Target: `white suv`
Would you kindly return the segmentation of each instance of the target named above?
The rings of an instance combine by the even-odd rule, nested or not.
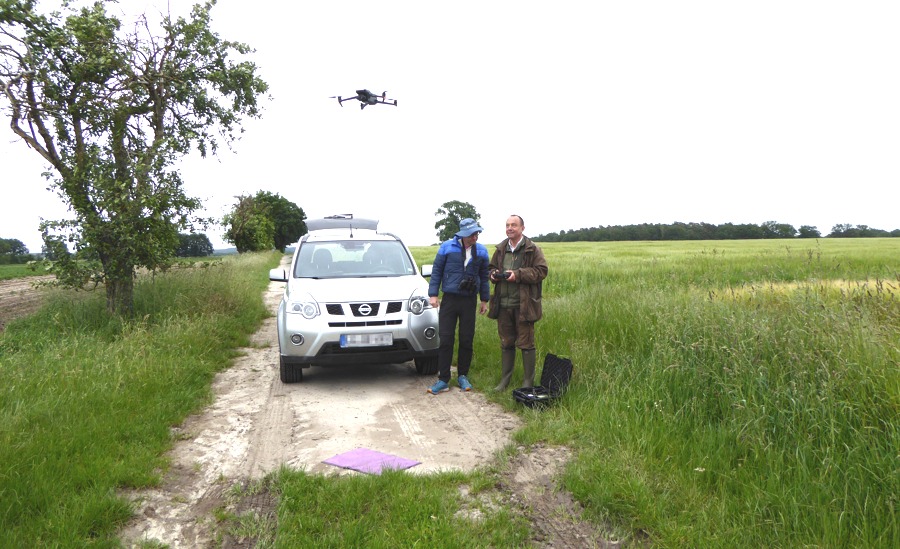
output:
[[[287,383],[302,382],[304,367],[367,363],[378,364],[414,361],[418,374],[436,374],[439,343],[437,310],[430,306],[427,281],[432,265],[425,265],[420,273],[407,246],[394,234],[377,232],[377,221],[345,214],[307,221],[308,233],[297,243],[289,270],[271,269],[269,277],[271,281],[287,282],[277,314],[281,382]]]

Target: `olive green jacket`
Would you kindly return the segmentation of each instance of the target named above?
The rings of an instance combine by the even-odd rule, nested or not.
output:
[[[516,282],[512,283],[518,285],[520,305],[519,310],[519,320],[533,322],[542,319],[542,280],[548,276],[548,268],[543,251],[527,237],[523,236],[523,245],[524,259],[520,268],[514,270]],[[489,270],[503,270],[504,259],[509,247],[508,239],[505,239],[496,246],[489,265]],[[498,318],[500,307],[500,296],[498,290],[500,286],[495,286],[490,299],[488,317],[492,319]],[[511,284],[504,280],[494,284]]]

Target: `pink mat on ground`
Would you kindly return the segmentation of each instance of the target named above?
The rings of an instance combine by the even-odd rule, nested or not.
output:
[[[410,468],[421,463],[420,462],[363,448],[360,448],[340,454],[323,461],[324,463],[343,468],[350,469],[365,473],[375,474],[379,474],[385,469],[392,469],[397,470]]]

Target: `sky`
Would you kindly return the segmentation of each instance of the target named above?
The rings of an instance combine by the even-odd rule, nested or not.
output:
[[[245,121],[243,138],[216,158],[187,157],[180,166],[188,194],[204,200],[202,215],[220,218],[234,207],[237,196],[269,191],[296,203],[310,219],[344,212],[380,220],[380,229],[398,234],[411,246],[437,243],[437,210],[448,201],[468,202],[479,214],[486,246],[502,240],[507,216],[522,215],[527,236],[599,226],[685,222],[811,225],[825,235],[837,224],[863,225],[889,231],[900,227],[900,2],[811,0],[701,1],[463,1],[305,2],[220,0],[212,11],[212,28],[223,38],[250,44],[261,77],[271,86],[261,119]],[[20,239],[32,252],[40,252],[39,220],[68,217],[65,206],[43,179],[44,161],[15,138],[6,123],[0,125],[0,171],[7,200],[0,201],[0,237]],[[355,101],[340,106],[331,96],[350,96],[362,88],[396,99],[399,106],[375,105],[361,110]],[[178,0],[126,0],[130,9],[185,14],[193,3]],[[221,226],[205,230],[216,249],[228,247]]]

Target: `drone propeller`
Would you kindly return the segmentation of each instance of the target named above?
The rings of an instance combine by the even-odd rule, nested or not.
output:
[[[381,98],[380,103],[390,105],[397,106],[397,100],[395,99],[390,99],[390,100],[386,98],[386,92],[385,90],[381,96]]]

